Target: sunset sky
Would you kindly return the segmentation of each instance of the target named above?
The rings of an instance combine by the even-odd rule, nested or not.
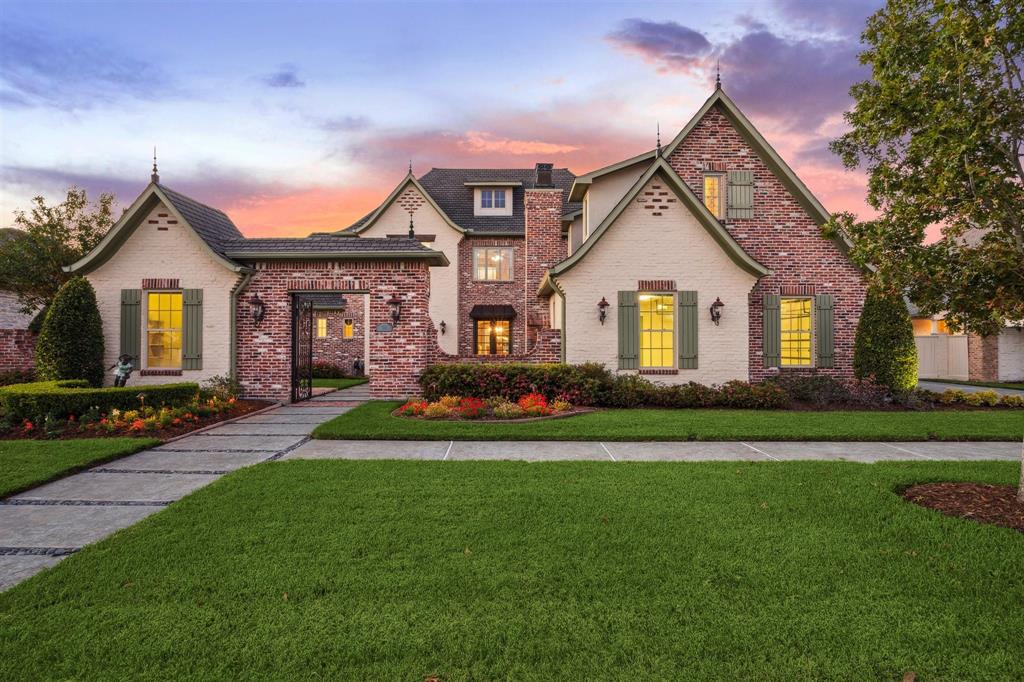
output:
[[[669,140],[710,94],[719,58],[724,88],[829,209],[866,214],[863,174],[844,170],[826,146],[842,129],[849,85],[867,75],[856,59],[864,20],[880,3],[874,0],[813,1],[793,0],[633,3],[545,3],[139,2],[0,2],[0,226],[7,226],[37,193],[56,201],[70,184],[112,193],[126,207],[148,183],[154,144],[163,184],[226,211],[248,236],[296,235],[343,228],[378,204],[405,174],[410,158],[418,175],[436,167],[527,167],[544,160],[580,173],[653,148],[657,122]]]

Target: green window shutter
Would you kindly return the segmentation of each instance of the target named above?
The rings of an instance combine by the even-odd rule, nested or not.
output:
[[[203,316],[202,310],[203,300],[203,289],[184,289],[182,299],[183,306],[182,325],[182,370],[197,370],[202,368],[202,338]]]
[[[754,217],[754,183],[753,172],[748,170],[729,171],[727,175],[727,218],[750,219]]]
[[[142,324],[141,311],[142,289],[121,289],[120,321],[120,334],[119,355],[129,355],[135,368],[139,368],[141,364],[141,344]]]
[[[697,291],[680,291],[677,295],[678,302],[677,325],[677,335],[679,346],[679,369],[698,369],[698,322]]]
[[[618,347],[619,369],[639,369],[639,318],[638,295],[636,291],[618,291],[618,312],[617,316],[618,328]]]
[[[766,294],[763,299],[763,326],[762,330],[763,342],[763,358],[765,367],[779,367],[781,359],[781,326],[780,295]]]
[[[834,297],[830,294],[820,294],[815,296],[815,326],[817,357],[817,366],[823,368],[834,368]]]

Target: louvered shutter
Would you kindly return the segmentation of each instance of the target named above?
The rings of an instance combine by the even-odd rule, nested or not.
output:
[[[120,334],[119,355],[128,355],[132,358],[131,362],[135,368],[139,368],[141,361],[141,340],[142,328],[141,311],[142,289],[121,289],[120,319]]]
[[[729,171],[727,175],[727,212],[728,218],[749,219],[754,218],[754,185],[753,172],[748,170],[741,170],[737,171]]]
[[[678,304],[677,325],[677,335],[679,346],[679,369],[698,369],[698,322],[697,291],[680,291],[677,295]]]
[[[762,330],[763,342],[763,359],[765,367],[776,367],[780,366],[781,344],[781,320],[780,295],[765,294],[763,300],[763,326]]]
[[[197,370],[202,368],[203,289],[184,289],[182,297],[183,308],[182,323],[182,370]]]
[[[815,328],[817,355],[817,366],[823,368],[834,368],[834,297],[830,294],[820,294],[815,296],[815,307],[816,311]]]
[[[618,291],[618,309],[617,313],[619,369],[639,369],[639,343],[640,342],[638,296],[637,291]]]

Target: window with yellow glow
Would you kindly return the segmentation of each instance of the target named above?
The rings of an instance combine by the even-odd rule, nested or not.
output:
[[[704,180],[703,199],[705,205],[712,214],[717,218],[723,218],[723,207],[722,194],[723,176],[719,175],[705,175]]]
[[[508,355],[510,343],[510,320],[476,320],[476,355]]]
[[[353,319],[349,318],[343,320],[343,338],[352,338],[354,334],[354,323]]]
[[[674,341],[674,296],[670,294],[639,294],[640,329],[640,368],[672,368],[675,364]]]
[[[931,335],[932,333],[933,321],[929,318],[913,318],[912,321],[914,336],[922,336]]]
[[[812,333],[811,328],[812,302],[811,298],[787,298],[781,300],[781,355],[780,360],[782,366],[812,366]]]
[[[147,367],[152,368],[165,368],[176,369],[181,368],[182,326],[182,294],[178,292],[149,292],[147,299]]]
[[[474,262],[474,279],[482,281],[509,281],[513,279],[512,270],[513,248],[477,248],[473,250]]]
[[[326,338],[328,333],[328,322],[327,318],[316,318],[316,334],[317,338]]]
[[[936,320],[937,324],[937,333],[945,335],[953,335],[952,330],[948,326],[944,319]]]

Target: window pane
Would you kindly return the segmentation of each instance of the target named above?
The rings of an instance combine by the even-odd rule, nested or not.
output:
[[[674,351],[674,296],[670,294],[641,294],[639,298],[640,316],[640,362],[642,368],[670,368],[675,366]]]
[[[499,249],[499,268],[498,277],[500,280],[507,281],[512,279],[510,270],[512,255],[512,249]]]
[[[354,334],[354,321],[351,319],[345,319],[343,325],[343,334],[344,338],[352,338]]]
[[[721,176],[717,175],[706,175],[704,178],[704,204],[715,217],[721,218]]]
[[[327,324],[328,322],[326,318],[317,318],[316,323],[316,333],[318,338],[327,338]]]
[[[506,190],[494,190],[494,208],[505,208],[505,200]]]
[[[492,192],[491,190],[481,190],[481,208],[493,208]]]
[[[154,368],[181,368],[182,316],[182,294],[173,292],[149,292],[147,296],[147,334],[146,341],[148,366]]]
[[[812,366],[812,338],[811,327],[812,301],[808,298],[800,299],[782,299],[780,303],[781,325],[781,365],[786,366]]]

